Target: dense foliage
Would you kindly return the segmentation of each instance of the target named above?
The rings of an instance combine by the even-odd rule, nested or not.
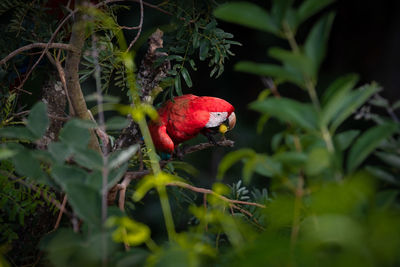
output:
[[[0,265],[41,264],[47,266],[261,266],[269,265],[278,266],[395,266],[400,264],[400,214],[398,202],[400,163],[400,131],[396,111],[400,106],[400,102],[390,103],[379,94],[383,89],[375,82],[360,86],[358,74],[350,74],[334,79],[326,89],[318,83],[319,73],[326,52],[329,34],[334,18],[333,0],[272,0],[268,10],[250,2],[230,2],[218,5],[213,1],[167,1],[157,6],[147,4],[169,18],[170,26],[165,28],[164,45],[156,53],[154,72],[166,70],[149,91],[144,82],[143,62],[134,64],[141,45],[155,29],[144,29],[146,15],[137,11],[139,27],[123,27],[119,23],[117,16],[134,8],[143,10],[143,1],[128,6],[130,1],[91,4],[76,0],[74,12],[70,5],[55,14],[50,1],[26,1],[8,0],[0,3],[0,15],[8,11],[12,19],[2,26],[1,54],[0,169]],[[266,88],[248,108],[261,114],[253,138],[261,138],[269,123],[280,124],[266,148],[257,149],[237,147],[219,163],[217,180],[210,189],[198,187],[190,181],[197,170],[174,155],[166,161],[155,151],[147,126],[148,121],[157,117],[153,100],[165,101],[193,86],[191,77],[203,60],[208,62],[211,77],[221,76],[233,45],[240,45],[231,34],[218,27],[218,19],[247,27],[282,39],[280,48],[264,44],[273,63],[243,61],[235,64],[235,70],[262,76]],[[139,138],[132,132],[134,143],[116,148],[131,119],[140,131]],[[223,180],[235,165],[243,165],[239,180],[227,185]],[[282,97],[279,89],[288,85],[308,98]],[[45,43],[31,47],[40,53],[28,53],[24,50],[5,60],[12,51],[30,43]],[[79,60],[79,80],[75,84],[71,71],[75,55]],[[304,38],[298,38],[298,32],[312,18],[311,26]],[[251,182],[255,176],[269,182],[267,189]],[[128,93],[130,102],[127,106],[110,93],[117,91],[123,99]],[[52,36],[64,16],[74,17]],[[132,30],[138,32],[132,43],[126,42],[125,35]],[[143,209],[154,219],[146,224],[143,218]],[[82,57],[75,51],[80,37]],[[27,99],[24,94],[42,90],[41,98],[37,92]],[[88,114],[86,104],[90,104],[95,119]],[[64,105],[53,99],[64,97]]]

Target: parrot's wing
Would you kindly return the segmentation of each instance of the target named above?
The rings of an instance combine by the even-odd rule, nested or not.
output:
[[[209,118],[209,113],[205,111],[193,109],[191,102],[198,97],[194,96],[182,98],[177,99],[176,97],[174,103],[171,102],[168,108],[166,124],[167,124],[167,132],[171,137],[175,144],[177,144],[190,139],[197,135],[206,124]]]
[[[167,133],[166,128],[166,126],[162,124],[152,124],[148,126],[154,143],[154,144],[157,149],[157,150],[169,153],[173,153],[175,147],[174,143],[170,137]]]

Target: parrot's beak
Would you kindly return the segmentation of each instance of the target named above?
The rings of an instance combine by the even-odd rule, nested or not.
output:
[[[226,121],[219,126],[218,131],[223,134],[224,134],[228,131],[234,128],[236,123],[236,116],[234,112],[233,111]]]
[[[235,127],[236,121],[236,116],[234,112],[232,112],[230,116],[228,118],[229,126],[229,130],[231,130]]]

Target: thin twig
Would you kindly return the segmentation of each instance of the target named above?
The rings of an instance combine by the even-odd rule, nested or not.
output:
[[[100,6],[100,4],[102,4],[101,6],[105,4],[113,3],[118,2],[124,2],[122,1],[131,2],[138,2],[136,3],[142,2],[144,6],[146,6],[161,12],[168,15],[172,16],[173,14],[161,8],[156,5],[151,4],[141,0],[108,0],[106,1],[105,1],[96,5],[96,7]]]
[[[32,72],[39,63],[45,54],[48,50],[57,34],[61,29],[63,26],[69,19],[77,10],[74,10],[74,12],[72,12],[66,16],[53,33],[51,37],[44,48],[39,58],[28,72],[25,77],[25,78],[22,83],[17,87],[21,89],[29,77]],[[74,51],[74,48],[72,48],[71,51]]]
[[[240,207],[233,204],[230,204],[230,207],[238,210],[242,213],[245,214],[251,218],[253,223],[259,228],[262,230],[266,230],[265,229],[256,219],[252,213]]]
[[[266,88],[270,89],[273,95],[277,98],[281,98],[281,96],[277,88],[275,83],[274,82],[271,78],[263,77],[261,77],[261,80],[263,84]]]
[[[9,54],[0,61],[0,65],[2,65],[4,64],[12,58],[17,55],[25,51],[30,50],[34,48],[46,48],[47,46],[48,45],[48,49],[61,49],[74,51],[74,47],[69,44],[59,43],[53,43],[49,44],[49,45],[46,43],[33,43],[19,48],[15,50]]]
[[[186,183],[182,182],[172,182],[167,184],[169,186],[176,186],[188,189],[192,191],[205,194],[209,194],[217,197],[224,201],[228,202],[229,203],[245,205],[256,206],[262,208],[266,208],[266,206],[258,203],[243,201],[230,199],[222,195],[218,194],[213,191],[209,189],[202,188],[196,187]]]
[[[124,211],[125,193],[126,189],[129,185],[132,180],[140,179],[147,175],[151,173],[151,170],[144,170],[140,169],[139,171],[130,171],[126,172],[124,177],[121,183],[116,185],[116,190],[120,190],[119,203],[119,208]],[[188,148],[184,150],[182,156],[186,154],[191,153],[215,146],[214,144],[208,143],[200,143],[202,144],[195,145]],[[224,140],[222,141],[217,142],[218,147],[219,146],[233,146],[234,142],[230,140]],[[168,163],[173,160],[173,158],[169,159],[169,160],[160,162],[160,167],[162,168]],[[209,194],[208,190],[205,194]]]
[[[57,48],[66,49],[74,51],[74,47],[67,44],[58,44],[52,43],[54,39],[58,33],[67,21],[77,13],[79,9],[75,7],[75,10],[71,11],[61,22],[54,32],[47,43],[43,45],[38,43],[32,44],[25,46],[26,47],[33,46],[28,49],[24,50],[24,46],[16,50],[2,60],[0,61],[0,65],[4,64],[8,60],[17,54],[35,47],[35,45],[44,48],[39,58],[35,63],[29,70],[21,84],[16,88],[19,90],[21,89],[30,76],[33,71],[37,66],[43,57],[50,48]],[[93,7],[98,8],[111,3],[121,2],[125,1],[130,2],[137,2],[142,3],[141,6],[144,5],[157,10],[161,12],[170,15],[174,15],[167,11],[162,9],[155,5],[150,4],[141,0],[106,0],[108,1],[100,2]],[[61,47],[53,47],[53,44],[57,46],[61,45]],[[23,49],[20,52],[19,49]]]
[[[143,22],[144,14],[143,5],[143,1],[141,0],[139,0],[140,6],[140,21],[138,26],[138,31],[135,37],[131,42],[127,49],[127,51],[129,51],[138,39],[141,33]]]
[[[61,221],[62,216],[65,211],[65,207],[67,202],[67,195],[65,195],[63,199],[63,201],[61,205],[61,210],[60,208],[59,213],[55,226],[54,225],[54,230],[58,229],[59,225]]]
[[[212,147],[216,146],[215,145],[211,143],[200,143],[200,144],[192,146],[189,147],[183,150],[183,155],[193,153],[202,150]],[[216,144],[217,146],[232,147],[234,146],[234,141],[230,140],[223,140],[216,142]]]
[[[141,28],[140,26],[131,26],[133,27],[127,26],[118,26],[122,29],[131,30],[137,30]]]

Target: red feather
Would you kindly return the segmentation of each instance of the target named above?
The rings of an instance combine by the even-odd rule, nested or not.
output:
[[[157,150],[172,153],[175,147],[180,143],[193,138],[204,129],[210,117],[210,112],[227,112],[228,116],[234,111],[234,107],[226,101],[219,98],[203,96],[202,97],[189,94],[184,96],[175,97],[173,101],[169,100],[158,110],[159,116],[158,121],[150,123],[149,127],[152,138]]]

